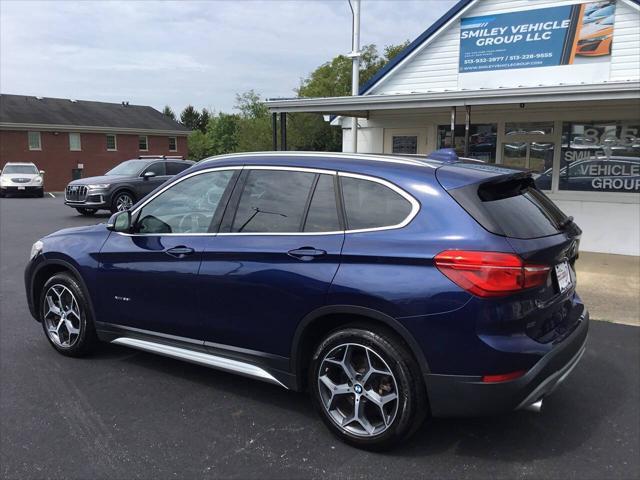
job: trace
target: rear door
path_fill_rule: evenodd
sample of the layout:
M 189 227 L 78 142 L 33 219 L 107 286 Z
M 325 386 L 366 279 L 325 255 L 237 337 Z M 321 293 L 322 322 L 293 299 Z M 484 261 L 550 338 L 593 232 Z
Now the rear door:
M 153 163 L 152 163 L 143 170 L 137 183 L 137 200 L 145 196 L 168 180 L 172 176 L 167 174 L 165 161 L 158 161 Z M 155 176 L 145 179 L 144 174 L 148 172 L 153 172 Z
M 341 215 L 338 209 L 335 172 L 299 168 L 259 167 L 245 167 L 231 200 L 217 237 L 206 245 L 200 272 L 202 309 L 204 313 L 204 339 L 212 348 L 217 344 L 232 345 L 286 357 L 289 353 L 292 337 L 298 322 L 308 313 L 324 304 L 329 286 L 338 268 L 344 236 Z

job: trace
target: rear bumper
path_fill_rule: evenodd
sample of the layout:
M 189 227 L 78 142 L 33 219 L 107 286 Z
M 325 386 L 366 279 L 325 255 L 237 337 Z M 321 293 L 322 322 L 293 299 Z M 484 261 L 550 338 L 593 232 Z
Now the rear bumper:
M 483 383 L 481 377 L 471 376 L 428 374 L 426 378 L 432 415 L 438 417 L 479 416 L 496 414 L 523 408 L 550 394 L 570 373 L 584 354 L 588 331 L 589 315 L 586 309 L 576 328 L 547 354 L 543 357 L 523 376 L 514 380 L 497 383 Z

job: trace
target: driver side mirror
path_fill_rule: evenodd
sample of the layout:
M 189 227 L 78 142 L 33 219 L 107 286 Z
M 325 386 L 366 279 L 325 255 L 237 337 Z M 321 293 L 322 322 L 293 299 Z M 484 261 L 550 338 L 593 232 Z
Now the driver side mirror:
M 46 173 L 45 172 L 44 170 L 40 170 L 39 172 L 40 176 L 42 176 Z
M 125 233 L 129 233 L 131 230 L 131 215 L 130 211 L 122 211 L 118 212 L 111 216 L 107 223 L 106 228 L 111 231 Z
M 156 176 L 155 172 L 151 171 L 148 171 L 143 174 L 143 179 L 146 181 Z

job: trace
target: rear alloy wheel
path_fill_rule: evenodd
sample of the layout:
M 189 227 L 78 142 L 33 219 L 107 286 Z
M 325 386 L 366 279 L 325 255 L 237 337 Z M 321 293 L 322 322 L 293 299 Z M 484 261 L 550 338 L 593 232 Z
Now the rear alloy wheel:
M 97 211 L 97 209 L 83 208 L 76 208 L 77 211 L 84 216 L 93 216 Z
M 74 277 L 66 273 L 61 273 L 53 276 L 44 284 L 41 297 L 40 318 L 44 332 L 52 346 L 60 353 L 70 356 L 83 356 L 91 351 L 97 339 L 90 311 L 85 297 L 80 286 Z
M 407 438 L 422 422 L 428 409 L 423 381 L 415 362 L 402 343 L 391 334 L 382 334 L 366 329 L 349 328 L 331 333 L 318 348 L 313 358 L 309 381 L 315 404 L 325 424 L 343 440 L 355 446 L 377 450 L 388 448 Z
M 134 199 L 132 195 L 128 192 L 119 192 L 115 197 L 112 203 L 112 207 L 111 209 L 112 213 L 128 210 L 132 207 L 134 203 Z

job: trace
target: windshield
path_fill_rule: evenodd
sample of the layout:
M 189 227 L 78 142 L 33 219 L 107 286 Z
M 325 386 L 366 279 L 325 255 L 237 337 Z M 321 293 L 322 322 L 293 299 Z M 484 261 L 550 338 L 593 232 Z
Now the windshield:
M 39 172 L 34 165 L 6 165 L 2 171 L 2 174 L 38 174 Z
M 139 174 L 148 163 L 148 161 L 144 160 L 130 160 L 122 163 L 105 173 L 105 175 L 120 175 L 131 176 Z

